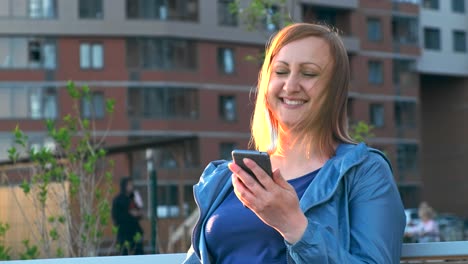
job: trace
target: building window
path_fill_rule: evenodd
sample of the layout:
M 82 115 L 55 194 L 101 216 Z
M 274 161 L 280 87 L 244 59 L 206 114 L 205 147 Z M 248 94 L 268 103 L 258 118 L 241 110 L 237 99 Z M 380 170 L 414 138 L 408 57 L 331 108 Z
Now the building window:
M 234 52 L 232 48 L 218 48 L 218 59 L 217 57 L 218 63 L 218 67 L 221 72 L 227 74 L 233 74 L 235 70 L 235 57 Z
M 237 13 L 233 13 L 231 10 L 231 5 L 235 4 L 234 3 L 234 0 L 218 0 L 218 25 L 227 26 L 237 26 L 238 24 L 238 17 Z
M 336 27 L 337 23 L 337 14 L 336 10 L 332 9 L 322 8 L 317 8 L 316 11 L 317 21 L 326 25 Z
M 236 100 L 235 96 L 227 95 L 221 95 L 219 98 L 219 116 L 220 116 L 222 120 L 229 121 L 236 121 L 237 117 L 237 113 Z
M 272 6 L 266 7 L 265 12 L 266 16 L 265 17 L 265 26 L 266 30 L 272 32 L 278 30 L 280 26 L 280 20 L 281 20 L 278 7 L 274 5 L 270 5 Z
M 45 19 L 56 18 L 56 14 L 57 6 L 56 0 L 29 0 L 28 5 L 28 9 L 29 17 L 33 19 Z
M 465 0 L 452 0 L 452 11 L 456 13 L 465 13 Z
M 414 60 L 402 59 L 394 59 L 393 62 L 393 72 L 392 70 L 393 76 L 393 83 L 397 85 L 402 84 L 407 84 L 409 80 L 408 79 L 408 75 L 412 74 L 414 73 L 415 65 L 416 62 Z
M 403 173 L 411 171 L 412 172 L 417 171 L 418 167 L 418 145 L 414 144 L 399 144 L 397 148 L 397 162 L 400 173 Z
M 172 119 L 197 119 L 199 114 L 198 93 L 197 89 L 173 87 L 137 87 L 129 89 L 128 102 L 128 113 L 130 117 L 147 118 Z
M 171 70 L 175 69 L 180 70 L 194 70 L 197 66 L 197 45 L 195 41 L 182 39 L 150 38 L 133 38 L 127 40 L 127 66 L 130 68 L 135 68 L 156 69 Z
M 455 52 L 466 52 L 467 50 L 467 45 L 466 32 L 462 31 L 453 31 L 453 39 L 454 47 L 453 47 Z
M 418 44 L 418 37 L 419 31 L 417 18 L 406 17 L 402 17 L 394 16 L 392 19 L 392 37 L 394 42 L 401 44 Z
M 0 62 L 0 68 L 13 68 L 17 69 L 28 68 L 39 69 L 37 68 L 48 69 L 54 69 L 56 66 L 56 52 L 55 43 L 52 39 L 34 38 L 16 38 L 0 37 L 0 56 L 2 59 Z
M 92 43 L 81 43 L 80 46 L 80 68 L 83 69 L 102 69 L 104 61 L 103 46 L 102 44 Z
M 55 89 L 51 88 L 45 89 L 33 89 L 30 93 L 30 114 L 32 119 L 57 119 L 57 93 Z
M 197 21 L 199 16 L 198 5 L 199 5 L 198 0 L 126 0 L 126 6 L 127 18 L 132 19 L 166 20 L 187 21 Z
M 81 115 L 83 118 L 90 119 L 100 119 L 104 118 L 105 112 L 105 101 L 103 93 L 99 92 L 93 92 L 92 94 L 91 92 L 89 97 L 83 97 L 81 100 Z
M 400 128 L 412 128 L 416 127 L 416 103 L 414 102 L 395 102 L 395 122 L 397 127 Z
M 439 9 L 439 1 L 437 0 L 423 0 L 423 7 L 427 9 L 432 9 L 436 10 Z
M 165 185 L 159 185 L 158 188 L 157 195 L 158 197 L 157 214 L 159 218 L 172 218 L 181 216 L 181 211 L 179 207 L 179 192 L 177 184 L 167 184 Z
M 237 144 L 232 142 L 223 142 L 221 143 L 220 144 L 220 159 L 228 160 L 232 160 L 231 151 L 237 148 Z
M 103 5 L 102 0 L 79 0 L 79 18 L 86 19 L 102 19 L 103 17 Z
M 368 64 L 368 82 L 372 84 L 382 84 L 383 82 L 383 65 L 381 61 L 369 61 Z
M 53 88 L 0 88 L 0 119 L 56 119 L 58 116 L 57 90 Z
M 383 104 L 371 104 L 370 107 L 370 121 L 372 126 L 377 127 L 383 127 L 384 125 L 384 108 Z
M 367 37 L 369 41 L 374 41 L 372 42 L 381 41 L 382 39 L 382 27 L 380 19 L 372 18 L 368 18 L 367 21 Z
M 424 45 L 426 49 L 435 50 L 440 50 L 441 48 L 440 30 L 436 28 L 424 28 Z

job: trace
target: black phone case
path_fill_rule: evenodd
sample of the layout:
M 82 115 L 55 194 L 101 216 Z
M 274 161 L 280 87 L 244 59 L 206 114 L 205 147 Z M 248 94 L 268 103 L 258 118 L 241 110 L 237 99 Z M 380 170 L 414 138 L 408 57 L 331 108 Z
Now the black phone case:
M 270 176 L 272 176 L 272 171 L 270 159 L 269 154 L 265 152 L 256 151 L 252 150 L 233 150 L 232 153 L 232 157 L 235 163 L 238 165 L 247 172 L 253 177 L 255 178 L 255 176 L 251 170 L 244 164 L 243 160 L 244 158 L 248 158 L 254 161 Z

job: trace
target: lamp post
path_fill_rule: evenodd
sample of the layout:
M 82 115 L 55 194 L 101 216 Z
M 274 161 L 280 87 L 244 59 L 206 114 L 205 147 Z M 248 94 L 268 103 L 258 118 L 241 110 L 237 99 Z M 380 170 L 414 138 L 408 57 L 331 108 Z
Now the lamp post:
M 151 247 L 153 255 L 159 253 L 157 242 L 157 222 L 158 218 L 157 213 L 157 208 L 158 204 L 157 197 L 157 176 L 156 169 L 154 164 L 153 151 L 152 149 L 147 149 L 146 152 L 147 167 L 149 178 L 150 201 L 150 211 L 149 211 L 151 227 Z

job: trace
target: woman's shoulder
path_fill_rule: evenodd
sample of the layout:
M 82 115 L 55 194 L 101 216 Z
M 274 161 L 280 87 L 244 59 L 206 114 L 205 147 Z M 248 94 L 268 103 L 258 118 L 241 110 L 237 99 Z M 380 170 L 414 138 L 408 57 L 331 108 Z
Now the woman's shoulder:
M 231 161 L 223 160 L 216 160 L 209 162 L 203 171 L 200 178 L 199 184 L 214 180 L 230 172 L 228 165 Z
M 336 157 L 340 160 L 348 164 L 353 165 L 362 165 L 377 164 L 375 163 L 391 166 L 390 162 L 385 153 L 378 149 L 369 146 L 362 142 L 357 144 L 343 143 L 338 146 L 336 153 Z

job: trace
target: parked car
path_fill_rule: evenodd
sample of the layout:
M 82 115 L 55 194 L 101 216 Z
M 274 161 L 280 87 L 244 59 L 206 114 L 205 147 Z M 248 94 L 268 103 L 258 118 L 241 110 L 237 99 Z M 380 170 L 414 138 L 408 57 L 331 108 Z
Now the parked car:
M 456 215 L 448 214 L 439 214 L 436 218 L 437 223 L 438 221 L 441 241 L 460 241 L 464 240 L 464 220 Z
M 407 208 L 409 209 L 405 209 L 406 221 L 406 228 L 410 226 L 412 226 L 417 225 L 420 221 L 420 219 L 418 213 L 418 209 L 416 208 Z
M 407 233 L 409 227 L 415 226 L 419 224 L 420 220 L 418 213 L 418 208 L 407 208 L 409 209 L 405 209 L 406 223 L 405 229 L 405 233 Z M 405 236 L 404 238 L 404 242 L 407 243 L 412 243 L 417 242 L 415 237 Z

